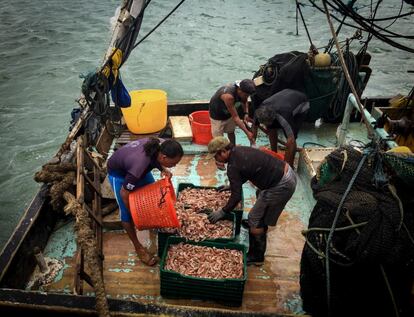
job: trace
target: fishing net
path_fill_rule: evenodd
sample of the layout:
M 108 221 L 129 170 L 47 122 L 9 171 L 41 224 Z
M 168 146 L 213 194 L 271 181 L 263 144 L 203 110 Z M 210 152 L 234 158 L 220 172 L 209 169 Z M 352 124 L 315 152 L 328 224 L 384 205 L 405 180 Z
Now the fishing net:
M 414 154 L 410 153 L 385 153 L 384 157 L 386 162 L 390 165 L 395 172 L 398 177 L 404 181 L 407 185 L 414 186 Z
M 378 177 L 377 151 L 365 161 L 340 211 L 329 249 L 331 294 L 330 302 L 334 308 L 333 316 L 340 316 L 344 313 L 352 314 L 360 311 L 352 311 L 358 304 L 378 311 L 379 315 L 393 315 L 393 309 L 380 267 L 380 264 L 389 269 L 387 273 L 392 285 L 392 289 L 398 300 L 398 305 L 403 307 L 410 292 L 410 283 L 414 278 L 414 249 L 409 235 L 414 236 L 413 208 L 406 207 L 402 214 L 398 202 L 387 186 L 378 188 L 375 181 Z M 327 310 L 325 256 L 329 230 L 333 223 L 338 206 L 362 158 L 362 153 L 350 147 L 344 147 L 334 151 L 326 157 L 326 165 L 320 172 L 323 183 L 314 178 L 312 182 L 313 193 L 317 202 L 311 213 L 308 230 L 304 231 L 306 242 L 302 254 L 300 283 L 304 309 L 316 316 L 325 315 Z M 367 296 L 373 299 L 372 305 L 367 305 Z M 324 177 L 329 169 L 330 179 Z

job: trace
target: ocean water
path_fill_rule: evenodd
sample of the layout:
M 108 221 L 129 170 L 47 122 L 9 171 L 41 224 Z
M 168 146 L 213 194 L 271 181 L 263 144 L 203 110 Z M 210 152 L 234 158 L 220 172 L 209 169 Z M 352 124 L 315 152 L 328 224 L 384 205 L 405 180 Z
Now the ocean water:
M 71 109 L 77 105 L 75 100 L 79 97 L 82 80 L 78 77 L 100 66 L 110 38 L 110 21 L 120 1 L 110 0 L 69 1 L 59 0 L 14 0 L 0 3 L 0 58 L 2 62 L 0 69 L 0 145 L 0 248 L 5 243 L 39 187 L 33 180 L 34 173 L 55 154 L 68 132 Z M 250 1 L 234 0 L 187 0 L 162 26 L 135 50 L 121 70 L 124 82 L 129 90 L 150 88 L 166 90 L 170 100 L 186 100 L 209 99 L 216 89 L 224 83 L 244 78 L 251 78 L 252 74 L 274 54 L 296 50 L 306 52 L 310 46 L 303 26 L 299 19 L 299 35 L 296 34 L 295 4 L 293 0 L 254 0 Z M 398 50 L 377 40 L 373 40 L 368 50 L 372 55 L 371 66 L 373 71 L 365 96 L 389 96 L 409 93 L 414 81 L 414 74 L 409 74 L 406 70 L 414 70 L 413 54 Z M 329 28 L 324 15 L 307 5 L 302 8 L 313 42 L 318 47 L 325 46 L 330 37 Z M 146 11 L 140 36 L 151 30 L 179 1 L 153 0 Z M 407 17 L 396 22 L 390 29 L 408 34 L 412 31 L 413 17 Z M 400 2 L 388 1 L 382 8 L 385 16 L 398 14 Z M 340 40 L 354 32 L 344 27 Z M 360 5 L 361 12 L 367 12 L 368 8 Z M 363 4 L 370 1 L 357 1 Z

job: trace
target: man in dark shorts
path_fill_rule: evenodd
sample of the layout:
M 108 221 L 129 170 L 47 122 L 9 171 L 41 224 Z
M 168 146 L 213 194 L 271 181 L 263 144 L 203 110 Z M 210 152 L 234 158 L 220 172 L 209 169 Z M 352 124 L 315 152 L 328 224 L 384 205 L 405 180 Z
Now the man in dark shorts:
M 210 141 L 208 148 L 211 157 L 214 156 L 215 160 L 221 163 L 228 163 L 227 170 L 227 174 L 230 185 L 231 195 L 227 203 L 224 207 L 210 213 L 208 217 L 210 222 L 214 223 L 223 218 L 225 214 L 232 211 L 240 201 L 242 197 L 242 185 L 249 180 L 259 191 L 257 199 L 248 216 L 249 236 L 249 243 L 248 264 L 262 264 L 264 260 L 264 255 L 266 250 L 267 238 L 267 230 L 268 226 L 275 226 L 279 217 L 285 206 L 295 191 L 296 185 L 296 176 L 294 171 L 287 163 L 272 156 L 258 149 L 244 146 L 235 146 L 227 139 L 223 137 L 217 137 Z
M 226 133 L 231 142 L 235 145 L 235 129 L 236 125 L 245 132 L 250 142 L 253 140 L 253 134 L 246 127 L 245 123 L 240 118 L 236 109 L 238 105 L 242 105 L 244 114 L 243 119 L 247 119 L 249 111 L 247 101 L 248 97 L 255 92 L 255 85 L 253 80 L 245 79 L 244 80 L 235 82 L 221 87 L 217 90 L 211 99 L 209 105 L 209 112 L 211 123 L 211 131 L 213 137 L 222 136 Z
M 302 123 L 305 119 L 310 106 L 307 96 L 303 93 L 299 91 L 291 89 L 285 89 L 268 98 L 266 98 L 254 113 L 255 123 L 253 128 L 254 140 L 257 136 L 257 130 L 260 124 L 265 125 L 265 132 L 268 134 L 271 147 L 273 151 L 277 152 L 278 134 L 277 129 L 281 128 L 285 134 L 286 140 L 286 145 L 285 160 L 289 165 L 293 167 L 294 158 L 296 151 L 296 139 Z

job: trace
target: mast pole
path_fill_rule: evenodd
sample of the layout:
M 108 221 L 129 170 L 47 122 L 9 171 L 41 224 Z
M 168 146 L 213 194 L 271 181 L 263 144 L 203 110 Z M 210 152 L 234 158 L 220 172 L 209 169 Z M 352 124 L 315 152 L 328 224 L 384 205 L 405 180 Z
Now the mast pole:
M 322 1 L 324 7 L 328 22 L 337 50 L 341 65 L 347 81 L 351 89 L 351 90 L 355 97 L 359 110 L 369 133 L 370 134 L 374 135 L 374 130 L 367 119 L 364 112 L 364 108 L 357 93 L 354 85 L 351 78 L 343 56 L 341 48 L 340 48 L 336 33 L 334 29 L 330 14 L 326 4 L 326 0 Z

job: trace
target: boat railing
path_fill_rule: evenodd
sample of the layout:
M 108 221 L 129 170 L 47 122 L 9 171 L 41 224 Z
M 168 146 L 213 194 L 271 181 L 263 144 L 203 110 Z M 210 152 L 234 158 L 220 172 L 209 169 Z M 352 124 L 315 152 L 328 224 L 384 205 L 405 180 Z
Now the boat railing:
M 354 94 L 350 93 L 347 99 L 346 105 L 342 122 L 340 126 L 338 138 L 338 146 L 342 146 L 345 144 L 346 136 L 348 132 L 350 120 L 351 113 L 354 108 L 360 111 L 357 101 Z M 381 140 L 385 140 L 387 147 L 391 149 L 398 146 L 396 142 L 392 140 L 390 135 L 383 128 L 375 127 L 376 120 L 367 109 L 363 106 L 362 110 L 366 119 L 367 119 L 369 123 L 373 128 L 375 132 Z

